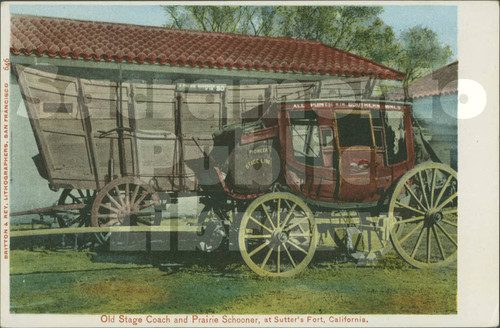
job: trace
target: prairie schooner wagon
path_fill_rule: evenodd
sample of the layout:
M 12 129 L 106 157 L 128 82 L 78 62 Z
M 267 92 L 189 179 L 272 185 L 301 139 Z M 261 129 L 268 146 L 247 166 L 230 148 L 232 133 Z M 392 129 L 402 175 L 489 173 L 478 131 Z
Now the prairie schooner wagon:
M 422 160 L 422 138 L 414 131 L 410 104 L 377 100 L 307 99 L 267 103 L 247 112 L 242 123 L 228 125 L 224 108 L 219 108 L 213 98 L 222 97 L 223 85 L 174 85 L 170 88 L 154 88 L 154 103 L 150 106 L 137 96 L 140 84 L 86 80 L 78 78 L 59 76 L 49 84 L 58 92 L 40 90 L 39 82 L 45 74 L 18 66 L 17 71 L 40 155 L 34 159 L 41 176 L 48 180 L 52 189 L 64 189 L 60 197 L 57 218 L 61 226 L 160 226 L 170 219 L 164 215 L 167 203 L 186 191 L 196 191 L 206 207 L 199 219 L 204 234 L 222 238 L 230 245 L 238 245 L 244 260 L 252 270 L 261 275 L 291 276 L 305 268 L 312 259 L 318 243 L 327 235 L 348 253 L 358 259 L 372 259 L 385 253 L 392 245 L 405 260 L 416 267 L 425 268 L 447 265 L 457 258 L 457 177 L 455 171 L 440 163 Z M 109 234 L 97 233 L 100 242 L 106 242 Z M 206 104 L 206 108 L 191 105 L 197 102 Z

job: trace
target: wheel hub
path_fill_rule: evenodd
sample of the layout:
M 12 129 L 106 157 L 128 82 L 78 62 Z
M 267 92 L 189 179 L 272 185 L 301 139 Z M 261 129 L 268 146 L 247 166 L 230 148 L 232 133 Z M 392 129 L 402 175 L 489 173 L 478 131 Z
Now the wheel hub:
M 289 238 L 289 234 L 281 229 L 276 229 L 273 233 L 271 237 L 271 246 L 272 248 L 276 248 L 280 245 L 286 242 Z
M 441 211 L 430 211 L 426 213 L 425 218 L 426 221 L 428 225 L 432 225 L 438 223 L 443 219 L 443 215 Z
M 287 233 L 282 231 L 278 233 L 277 238 L 279 241 L 283 243 L 287 241 L 289 237 Z
M 436 223 L 440 222 L 443 218 L 443 214 L 441 212 L 437 212 L 432 215 L 432 218 L 434 221 Z
M 130 220 L 131 216 L 135 214 L 137 212 L 131 206 L 130 204 L 125 204 L 119 211 L 117 214 L 118 221 L 123 225 L 127 225 L 130 224 Z

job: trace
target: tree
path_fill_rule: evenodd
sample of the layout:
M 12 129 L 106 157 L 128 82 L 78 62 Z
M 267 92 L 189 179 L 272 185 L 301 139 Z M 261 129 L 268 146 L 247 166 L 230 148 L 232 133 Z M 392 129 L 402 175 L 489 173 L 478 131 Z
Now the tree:
M 192 29 L 205 31 L 224 32 L 234 33 L 241 29 L 241 23 L 243 18 L 247 13 L 249 7 L 241 6 L 181 6 L 162 6 L 171 20 L 170 24 L 165 24 L 166 27 L 185 29 Z
M 257 7 L 247 6 L 162 6 L 169 18 L 170 22 L 164 25 L 165 27 L 185 29 L 190 29 L 206 31 L 235 33 L 270 36 L 275 32 L 274 21 L 276 11 L 276 7 L 268 6 Z
M 320 41 L 328 45 L 356 54 L 397 69 L 406 72 L 405 85 L 417 78 L 434 70 L 448 61 L 452 54 L 450 47 L 439 42 L 436 31 L 419 26 L 408 29 L 397 40 L 392 28 L 379 17 L 384 9 L 380 6 L 162 6 L 169 17 L 168 27 L 269 36 L 277 36 Z
M 438 39 L 437 33 L 427 27 L 417 26 L 403 32 L 401 36 L 401 49 L 395 57 L 395 67 L 400 70 L 406 72 L 406 76 L 402 83 L 405 85 L 414 80 L 429 73 L 446 64 L 452 55 L 451 48 L 447 45 L 443 45 Z
M 312 40 L 317 40 L 334 47 L 366 57 L 378 62 L 388 60 L 396 48 L 395 41 L 395 36 L 391 27 L 385 24 L 379 16 L 383 11 L 382 6 L 309 6 L 305 7 L 279 7 L 280 20 L 279 27 L 284 36 Z
M 395 37 L 391 27 L 387 26 L 378 16 L 383 12 L 383 8 L 379 6 L 203 6 L 163 6 L 169 18 L 169 24 L 164 25 L 169 27 L 209 31 L 224 32 L 269 36 L 279 36 L 320 41 L 326 44 L 381 62 L 388 59 L 394 47 Z
M 271 6 L 261 6 L 257 7 L 249 7 L 244 18 L 244 21 L 242 26 L 241 33 L 246 34 L 268 36 L 272 36 L 277 35 L 276 30 L 276 26 L 275 22 L 277 18 L 277 7 Z

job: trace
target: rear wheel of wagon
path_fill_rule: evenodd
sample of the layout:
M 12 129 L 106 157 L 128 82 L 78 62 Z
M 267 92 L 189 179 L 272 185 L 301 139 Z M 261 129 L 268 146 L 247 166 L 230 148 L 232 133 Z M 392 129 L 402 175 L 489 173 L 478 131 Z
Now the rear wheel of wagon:
M 58 201 L 58 205 L 84 205 L 86 206 L 80 209 L 68 210 L 65 217 L 57 217 L 58 223 L 61 228 L 68 227 L 75 227 L 90 226 L 90 215 L 93 202 L 96 196 L 96 191 L 87 189 L 64 189 L 60 196 Z
M 91 210 L 93 202 L 96 196 L 96 191 L 87 189 L 64 189 L 61 194 L 58 201 L 58 205 L 85 205 L 83 208 L 68 210 L 61 214 L 57 215 L 58 224 L 62 228 L 70 228 L 87 227 L 91 225 Z M 63 244 L 67 245 L 74 244 L 75 247 L 92 244 L 92 236 L 87 234 L 80 235 L 76 234 L 65 234 L 63 237 Z
M 389 214 L 392 222 L 391 239 L 395 248 L 405 261 L 418 268 L 434 268 L 448 265 L 456 260 L 458 244 L 457 238 L 458 234 L 457 194 L 458 190 L 457 173 L 446 165 L 435 163 L 425 163 L 415 167 L 404 175 L 397 184 L 389 205 Z
M 258 198 L 251 203 L 243 215 L 238 235 L 239 246 L 243 258 L 247 265 L 256 273 L 263 276 L 290 277 L 302 271 L 310 262 L 315 252 L 317 241 L 317 230 L 313 214 L 306 204 L 298 197 L 292 194 L 283 192 L 277 192 L 264 195 Z
M 159 199 L 157 194 L 153 188 L 139 179 L 134 177 L 124 177 L 112 181 L 99 191 L 92 208 L 91 220 L 92 226 L 97 227 L 124 226 L 137 226 L 144 225 L 148 226 L 159 225 L 161 220 L 161 215 L 155 210 L 159 204 Z M 108 243 L 111 235 L 111 232 L 96 233 L 96 235 L 101 243 Z

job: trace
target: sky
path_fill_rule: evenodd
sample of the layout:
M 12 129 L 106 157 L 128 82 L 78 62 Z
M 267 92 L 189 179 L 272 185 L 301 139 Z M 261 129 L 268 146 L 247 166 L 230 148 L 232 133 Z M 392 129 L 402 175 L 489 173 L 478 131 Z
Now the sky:
M 20 4 L 10 6 L 10 13 L 70 18 L 75 19 L 101 21 L 145 25 L 161 26 L 167 22 L 167 16 L 159 5 L 83 5 L 79 4 L 51 5 L 45 5 Z M 453 57 L 450 62 L 458 58 L 457 35 L 457 7 L 452 5 L 419 5 L 415 6 L 403 5 L 390 5 L 383 6 L 385 10 L 381 17 L 386 23 L 392 27 L 397 36 L 405 29 L 418 25 L 428 27 L 437 32 L 440 41 L 450 46 L 453 52 Z

